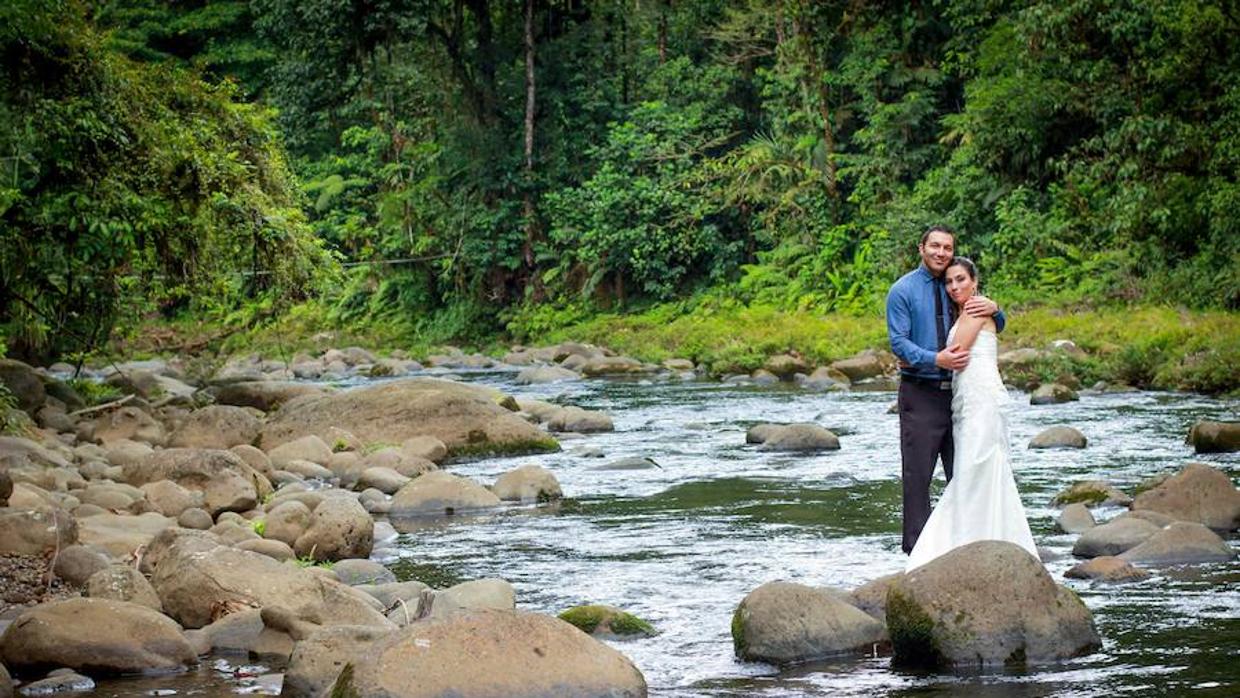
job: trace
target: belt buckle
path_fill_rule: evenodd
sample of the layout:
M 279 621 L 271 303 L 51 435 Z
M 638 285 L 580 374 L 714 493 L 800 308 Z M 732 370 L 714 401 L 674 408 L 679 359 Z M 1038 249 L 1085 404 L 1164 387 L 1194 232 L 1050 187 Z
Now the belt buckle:
M 937 383 L 937 387 L 941 390 L 952 390 L 952 381 L 941 381 Z

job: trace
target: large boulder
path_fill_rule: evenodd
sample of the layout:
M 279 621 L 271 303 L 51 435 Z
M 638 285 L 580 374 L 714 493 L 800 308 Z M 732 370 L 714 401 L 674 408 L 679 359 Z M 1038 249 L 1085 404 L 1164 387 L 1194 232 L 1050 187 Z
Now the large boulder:
M 94 439 L 105 444 L 123 439 L 157 445 L 163 444 L 166 437 L 165 428 L 148 413 L 136 407 L 123 406 L 97 416 L 92 422 Z
M 1087 444 L 1087 439 L 1079 430 L 1068 426 L 1055 426 L 1042 431 L 1029 442 L 1028 448 L 1035 449 L 1070 448 L 1078 449 L 1085 448 Z
M 1086 530 L 1075 543 L 1072 552 L 1074 556 L 1090 558 L 1101 556 L 1116 556 L 1143 542 L 1159 531 L 1160 527 L 1148 521 L 1131 517 L 1119 517 L 1101 525 Z
M 1238 556 L 1230 545 L 1209 528 L 1197 522 L 1177 521 L 1118 556 L 1127 561 L 1158 565 L 1190 564 L 1233 560 Z
M 251 444 L 257 437 L 262 424 L 257 417 L 245 408 L 227 405 L 211 405 L 190 413 L 180 424 L 169 438 L 169 445 L 175 447 L 183 447 L 217 449 L 224 449 L 243 444 Z
M 1207 453 L 1234 452 L 1240 450 L 1240 422 L 1223 422 L 1202 420 L 1195 423 L 1191 428 L 1186 442 L 1191 444 L 1197 453 Z
M 1133 511 L 1151 511 L 1165 514 L 1179 520 L 1198 522 L 1218 531 L 1230 531 L 1240 528 L 1240 493 L 1226 474 L 1202 463 L 1190 463 L 1183 470 L 1154 487 L 1140 494 L 1132 504 Z
M 46 402 L 47 395 L 42 379 L 35 369 L 23 362 L 14 359 L 0 358 L 0 384 L 4 384 L 17 399 L 17 408 L 33 413 Z
M 638 669 L 622 654 L 559 619 L 526 612 L 485 609 L 469 611 L 413 623 L 372 643 L 361 659 L 340 674 L 333 689 L 341 695 L 360 695 L 372 698 L 413 698 L 451 695 L 457 698 L 529 698 L 549 696 L 572 696 L 580 698 L 636 698 L 648 695 L 645 681 Z
M 205 548 L 191 540 L 189 546 L 175 542 L 159 562 L 151 581 L 167 613 L 187 628 L 199 628 L 234 610 L 270 606 L 287 607 L 296 617 L 320 624 L 358 624 L 388 627 L 388 621 L 370 603 L 341 583 L 327 579 L 306 569 L 278 562 L 262 554 L 225 547 Z
M 785 664 L 809 661 L 840 654 L 867 650 L 884 639 L 885 631 L 881 622 L 843 600 L 840 594 L 824 589 L 786 582 L 769 582 L 750 592 L 735 610 L 732 621 L 732 636 L 737 657 L 744 660 Z
M 297 460 L 310 462 L 322 465 L 329 462 L 333 453 L 331 448 L 319 435 L 310 434 L 285 442 L 278 446 L 268 450 L 267 454 L 274 468 L 285 468 L 289 462 Z
M 214 515 L 224 511 L 246 511 L 255 507 L 260 496 L 271 490 L 269 482 L 240 457 L 231 451 L 212 449 L 171 448 L 154 452 L 140 461 L 124 466 L 122 477 L 126 483 L 137 486 L 168 479 L 186 489 L 201 492 L 204 508 Z
M 196 656 L 175 622 L 154 610 L 138 604 L 105 599 L 73 598 L 38 605 L 21 614 L 5 632 L 1 639 L 5 666 L 28 671 L 64 667 L 91 673 L 121 673 L 175 669 L 194 664 Z
M 148 512 L 141 515 L 130 515 L 105 513 L 79 518 L 78 531 L 79 540 L 84 544 L 106 552 L 115 558 L 120 558 L 132 554 L 148 545 L 159 533 L 167 529 L 176 527 L 176 520 L 153 512 Z
M 389 513 L 392 518 L 427 516 L 440 516 L 499 506 L 500 500 L 495 494 L 469 479 L 443 471 L 436 471 L 418 477 L 403 487 L 394 495 Z
M 792 380 L 793 376 L 799 373 L 803 374 L 809 371 L 809 365 L 801 356 L 792 354 L 779 354 L 768 358 L 763 367 L 767 371 L 785 381 Z
M 261 447 L 268 450 L 308 434 L 324 433 L 332 425 L 348 431 L 365 443 L 399 443 L 416 436 L 433 436 L 441 440 L 452 453 L 463 454 L 491 452 L 507 453 L 558 450 L 558 445 L 550 436 L 498 403 L 511 401 L 498 393 L 484 388 L 437 379 L 415 378 L 399 380 L 314 398 L 303 399 L 287 406 L 270 419 L 260 438 Z
M 531 464 L 521 466 L 500 476 L 492 487 L 492 492 L 502 501 L 539 502 L 557 500 L 563 497 L 561 486 L 553 473 L 540 465 Z
M 369 557 L 374 543 L 374 522 L 370 515 L 357 500 L 349 496 L 333 496 L 327 498 L 313 510 L 307 529 L 294 543 L 293 547 L 298 557 L 322 561 Z
M 59 509 L 22 509 L 0 508 L 0 553 L 7 554 L 32 555 L 40 556 L 76 543 L 78 539 L 78 529 L 76 520 L 71 514 Z
M 244 381 L 221 385 L 217 385 L 209 389 L 217 404 L 256 408 L 265 412 L 269 412 L 297 399 L 312 396 L 319 396 L 327 393 L 325 388 L 313 384 L 283 381 Z
M 997 665 L 1054 662 L 1094 652 L 1101 644 L 1090 611 L 1072 591 L 1055 583 L 1039 561 L 1018 545 L 1001 541 L 979 541 L 958 548 L 908 573 L 889 589 L 886 616 L 894 654 L 893 660 L 896 664 L 942 668 L 966 668 Z
M 850 358 L 836 361 L 830 364 L 830 368 L 834 369 L 845 375 L 852 383 L 867 379 L 879 377 L 885 374 L 890 359 L 888 355 L 872 350 L 866 350 Z

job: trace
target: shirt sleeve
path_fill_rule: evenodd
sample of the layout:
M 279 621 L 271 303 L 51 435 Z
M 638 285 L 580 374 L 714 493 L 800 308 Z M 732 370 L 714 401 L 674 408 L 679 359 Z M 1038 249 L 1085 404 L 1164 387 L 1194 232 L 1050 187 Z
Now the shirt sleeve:
M 1000 308 L 993 317 L 996 327 L 996 333 L 1001 333 L 1004 329 L 1006 325 L 1006 317 L 1004 311 Z
M 888 294 L 886 311 L 889 339 L 892 350 L 900 359 L 917 368 L 933 369 L 937 367 L 935 363 L 936 354 L 917 345 L 911 340 L 912 316 L 907 294 L 898 288 L 893 288 Z

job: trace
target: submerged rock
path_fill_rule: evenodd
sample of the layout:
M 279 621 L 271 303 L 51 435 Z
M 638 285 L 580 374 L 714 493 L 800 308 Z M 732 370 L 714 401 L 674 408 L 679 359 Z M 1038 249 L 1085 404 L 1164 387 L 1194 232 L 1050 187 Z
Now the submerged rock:
M 781 665 L 809 661 L 846 653 L 868 651 L 886 637 L 883 623 L 843 600 L 840 594 L 824 589 L 786 582 L 770 582 L 755 589 L 744 598 L 733 614 L 732 635 L 736 657 L 748 661 L 763 661 Z
M 1056 383 L 1050 383 L 1039 386 L 1031 395 L 1030 404 L 1036 405 L 1059 404 L 1079 400 L 1079 395 L 1072 389 L 1064 385 Z
M 956 549 L 908 573 L 889 589 L 886 617 L 897 665 L 960 669 L 1008 664 L 1017 665 L 1058 661 L 1091 653 L 1100 647 L 1100 640 L 1089 610 L 1072 591 L 1055 583 L 1039 561 L 1015 544 L 999 541 L 979 541 Z
M 1120 582 L 1141 580 L 1150 576 L 1148 571 L 1136 567 L 1126 560 L 1113 556 L 1101 556 L 1078 564 L 1068 570 L 1064 573 L 1065 577 L 1077 579 L 1088 579 L 1109 582 Z
M 809 423 L 798 423 L 794 424 L 762 424 L 754 426 L 747 431 L 746 438 L 747 443 L 757 443 L 767 450 L 792 451 L 810 451 L 837 450 L 841 447 L 838 437 L 828 430 L 818 425 Z

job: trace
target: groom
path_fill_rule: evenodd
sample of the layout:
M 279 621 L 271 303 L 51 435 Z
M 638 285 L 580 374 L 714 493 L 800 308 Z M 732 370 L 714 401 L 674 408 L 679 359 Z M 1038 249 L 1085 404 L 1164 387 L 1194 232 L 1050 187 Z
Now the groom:
M 918 248 L 922 262 L 919 267 L 903 276 L 892 286 L 887 297 L 886 314 L 890 344 L 900 361 L 901 375 L 898 400 L 903 492 L 903 549 L 906 554 L 911 552 L 930 514 L 930 485 L 937 461 L 941 456 L 947 481 L 951 480 L 953 460 L 951 372 L 963 369 L 968 363 L 968 352 L 956 344 L 948 345 L 946 338 L 951 325 L 951 303 L 942 277 L 954 255 L 955 233 L 947 226 L 933 226 L 923 233 Z M 976 317 L 993 316 L 999 332 L 1005 326 L 1005 317 L 994 302 L 982 296 L 975 296 L 966 303 L 963 312 Z

